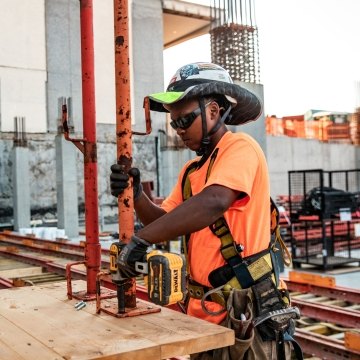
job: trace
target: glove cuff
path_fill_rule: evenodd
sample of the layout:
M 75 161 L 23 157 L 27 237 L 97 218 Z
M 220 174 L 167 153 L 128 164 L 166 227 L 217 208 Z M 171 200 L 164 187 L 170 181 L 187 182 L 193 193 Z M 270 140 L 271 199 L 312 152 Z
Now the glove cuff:
M 147 247 L 152 246 L 152 244 L 141 238 L 135 235 L 134 234 L 131 238 L 132 241 L 138 244 L 139 244 L 143 245 Z
M 139 185 L 135 188 L 134 189 L 134 201 L 138 200 L 140 197 L 143 191 L 143 187 L 141 183 L 139 183 Z

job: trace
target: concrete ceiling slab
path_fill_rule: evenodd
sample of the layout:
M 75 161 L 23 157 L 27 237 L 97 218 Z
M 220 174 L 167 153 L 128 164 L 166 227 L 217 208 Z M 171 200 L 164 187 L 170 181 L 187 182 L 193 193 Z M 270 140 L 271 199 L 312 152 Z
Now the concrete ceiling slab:
M 209 33 L 211 20 L 210 13 L 210 7 L 191 3 L 185 1 L 175 0 L 164 0 L 163 5 L 163 15 L 164 37 L 164 47 L 165 49 L 195 37 Z

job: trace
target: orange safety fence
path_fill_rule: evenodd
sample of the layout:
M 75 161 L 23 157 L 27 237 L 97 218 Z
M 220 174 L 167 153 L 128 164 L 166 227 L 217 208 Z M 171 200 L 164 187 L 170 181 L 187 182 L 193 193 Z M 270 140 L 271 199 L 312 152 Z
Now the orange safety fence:
M 346 143 L 358 145 L 360 144 L 360 123 L 353 121 L 342 123 L 334 123 L 329 120 L 305 120 L 298 116 L 279 118 L 272 116 L 266 116 L 266 134 L 274 136 L 284 136 L 311 139 L 316 139 L 323 142 L 333 142 Z

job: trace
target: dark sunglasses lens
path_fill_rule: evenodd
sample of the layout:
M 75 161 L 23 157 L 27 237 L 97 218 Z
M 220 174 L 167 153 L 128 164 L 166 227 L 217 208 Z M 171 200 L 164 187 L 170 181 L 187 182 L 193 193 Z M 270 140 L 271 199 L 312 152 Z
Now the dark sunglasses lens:
M 189 128 L 200 113 L 200 109 L 199 108 L 188 114 L 186 115 L 170 122 L 170 124 L 175 130 L 179 128 L 184 129 L 185 129 Z

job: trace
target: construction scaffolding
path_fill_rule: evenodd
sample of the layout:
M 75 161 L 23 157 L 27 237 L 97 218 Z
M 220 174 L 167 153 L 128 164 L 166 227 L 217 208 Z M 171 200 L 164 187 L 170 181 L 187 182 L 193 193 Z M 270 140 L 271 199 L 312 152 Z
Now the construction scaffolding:
M 212 0 L 211 9 L 211 16 L 212 22 L 210 31 L 211 39 L 211 52 L 212 62 L 219 64 L 228 70 L 231 77 L 235 80 L 252 83 L 260 83 L 260 77 L 258 31 L 255 19 L 255 12 L 253 0 Z

